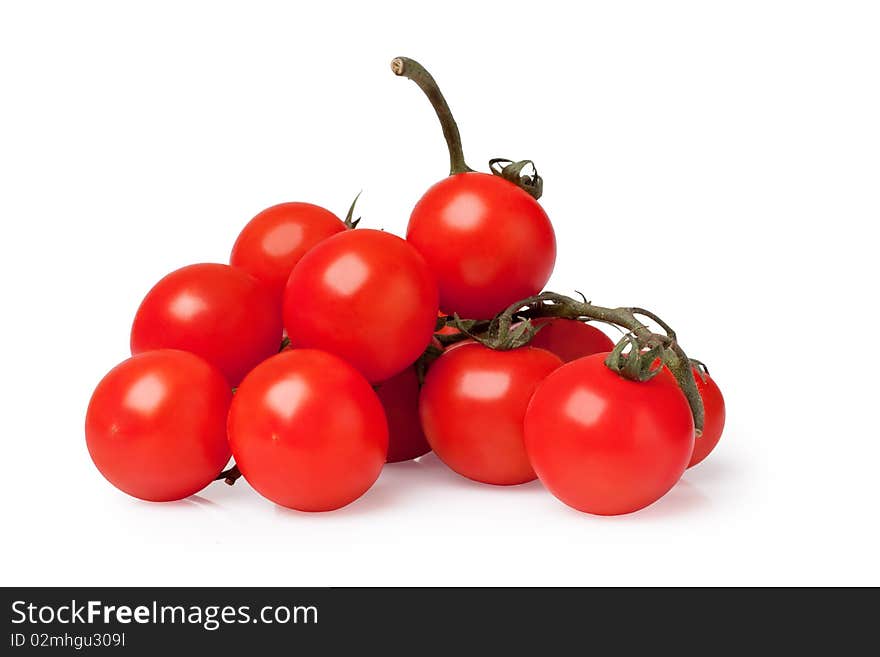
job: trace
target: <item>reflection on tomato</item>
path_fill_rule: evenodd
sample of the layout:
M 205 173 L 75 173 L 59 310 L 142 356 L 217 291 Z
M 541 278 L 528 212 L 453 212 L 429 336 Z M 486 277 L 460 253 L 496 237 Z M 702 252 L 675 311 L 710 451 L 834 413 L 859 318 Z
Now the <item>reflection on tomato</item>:
M 330 236 L 346 229 L 345 224 L 333 213 L 319 206 L 308 203 L 290 202 L 269 207 L 258 214 L 243 228 L 235 243 L 231 255 L 230 264 L 244 270 L 264 283 L 278 300 L 279 314 L 282 295 L 291 271 L 300 259 L 314 246 Z
M 405 240 L 378 230 L 358 229 L 337 234 L 320 243 L 304 256 L 294 269 L 285 290 L 284 323 L 293 346 L 321 349 L 340 356 L 353 365 L 373 383 L 385 381 L 414 363 L 432 339 L 438 311 L 436 283 L 423 258 Z
M 231 386 L 235 386 L 251 368 L 278 350 L 282 334 L 281 320 L 276 303 L 264 285 L 244 271 L 223 264 L 196 264 L 179 269 L 162 278 L 147 294 L 136 313 L 131 332 L 131 352 L 136 354 L 155 349 L 168 348 L 189 351 L 203 358 L 221 370 Z
M 477 343 L 468 343 L 446 351 L 429 369 L 420 397 L 420 414 L 424 431 L 430 445 L 439 458 L 457 473 L 480 482 L 501 485 L 518 484 L 533 480 L 535 475 L 527 456 L 523 442 L 523 420 L 530 397 L 538 384 L 562 363 L 558 357 L 542 349 L 527 347 L 506 351 L 495 351 Z
M 443 312 L 473 319 L 488 319 L 514 302 L 538 293 L 547 281 L 555 265 L 556 249 L 554 231 L 544 210 L 532 196 L 509 181 L 490 174 L 470 172 L 450 176 L 432 186 L 415 206 L 408 225 L 407 239 L 425 258 L 437 278 L 440 295 L 440 307 Z

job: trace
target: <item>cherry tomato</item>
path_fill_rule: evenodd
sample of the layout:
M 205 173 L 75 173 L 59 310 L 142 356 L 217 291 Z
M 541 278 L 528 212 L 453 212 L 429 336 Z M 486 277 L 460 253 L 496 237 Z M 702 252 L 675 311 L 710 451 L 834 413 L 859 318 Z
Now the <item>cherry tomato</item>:
M 318 350 L 295 349 L 278 354 L 258 365 L 242 382 L 236 393 L 229 413 L 228 430 L 232 453 L 243 476 L 260 494 L 279 505 L 303 511 L 325 511 L 340 508 L 360 497 L 376 480 L 385 461 L 388 444 L 388 430 L 382 405 L 368 382 L 352 366 L 335 356 Z
M 265 286 L 244 271 L 223 264 L 196 264 L 179 269 L 162 278 L 147 294 L 136 313 L 131 333 L 131 350 L 133 354 L 160 348 L 174 348 L 192 352 L 219 368 L 232 386 L 236 385 L 251 368 L 278 350 L 282 334 L 281 320 L 276 303 Z
M 150 501 L 170 501 L 188 497 L 208 485 L 220 473 L 230 456 L 226 433 L 226 418 L 232 395 L 229 385 L 219 370 L 191 353 L 174 350 L 157 350 L 136 355 L 113 368 L 100 382 L 91 397 L 86 416 L 85 432 L 88 450 L 99 471 L 110 483 L 131 496 Z
M 680 478 L 687 466 L 694 448 L 694 423 L 687 401 L 671 377 L 657 376 L 647 382 L 634 382 L 623 378 L 604 365 L 606 354 L 594 354 L 568 363 L 546 378 L 538 387 L 528 407 L 524 424 L 526 449 L 538 477 L 557 498 L 576 509 L 593 514 L 610 515 L 630 513 L 651 504 L 665 494 Z
M 384 407 L 389 429 L 389 441 L 387 463 L 411 460 L 428 453 L 431 449 L 422 430 L 418 409 L 420 385 L 415 367 L 410 367 L 378 386 L 377 394 Z
M 285 292 L 284 307 L 284 324 L 293 346 L 321 349 L 340 356 L 353 365 L 373 383 L 384 381 L 401 372 L 419 357 L 432 339 L 438 308 L 436 283 L 423 258 L 405 241 L 391 234 L 376 230 L 358 229 L 337 234 L 320 243 L 304 256 L 292 272 Z
M 529 345 L 545 349 L 557 355 L 566 363 L 588 355 L 611 351 L 615 345 L 608 336 L 596 327 L 579 321 L 559 318 L 540 318 L 532 321 L 534 325 L 541 327 Z
M 488 319 L 516 301 L 537 294 L 550 277 L 555 263 L 556 249 L 554 232 L 547 215 L 534 198 L 511 182 L 489 174 L 472 172 L 453 175 L 439 182 L 429 189 L 414 208 L 408 225 L 407 239 L 424 256 L 437 278 L 440 295 L 440 307 L 444 312 L 474 319 Z
M 307 251 L 328 237 L 346 229 L 345 224 L 332 212 L 313 204 L 297 202 L 289 202 L 270 207 L 257 214 L 245 227 L 236 240 L 231 255 L 230 264 L 244 270 L 265 284 L 276 297 L 280 306 L 283 292 L 292 269 Z
M 439 458 L 457 473 L 480 482 L 501 485 L 519 484 L 533 480 L 536 475 L 529 462 L 523 442 L 523 420 L 530 397 L 537 386 L 544 378 L 562 364 L 558 357 L 542 349 L 527 347 L 506 351 L 496 351 L 476 343 L 468 343 L 447 351 L 429 369 L 420 395 L 420 414 L 424 431 L 430 445 Z

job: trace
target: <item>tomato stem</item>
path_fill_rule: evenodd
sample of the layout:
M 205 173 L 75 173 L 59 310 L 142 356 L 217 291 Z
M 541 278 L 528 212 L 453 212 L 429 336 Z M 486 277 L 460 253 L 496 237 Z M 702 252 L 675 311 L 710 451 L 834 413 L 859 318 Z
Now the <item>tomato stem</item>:
M 358 217 L 357 219 L 353 219 L 354 210 L 358 200 L 362 193 L 362 189 L 355 197 L 350 206 L 347 213 L 344 223 L 347 229 L 355 229 L 359 223 L 363 217 Z
M 216 477 L 214 481 L 224 481 L 228 485 L 234 485 L 237 479 L 241 477 L 242 475 L 236 464 L 232 466 L 232 467 L 222 472 Z
M 459 129 L 447 102 L 431 74 L 420 64 L 415 60 L 405 57 L 397 57 L 391 61 L 391 68 L 395 75 L 407 78 L 415 82 L 425 94 L 431 103 L 440 122 L 449 152 L 450 162 L 450 175 L 474 171 L 467 164 L 464 157 Z
M 657 357 L 668 367 L 685 395 L 693 415 L 697 436 L 701 435 L 704 423 L 704 407 L 694 377 L 690 360 L 678 342 L 675 333 L 669 325 L 652 312 L 638 307 L 607 308 L 552 292 L 544 292 L 512 304 L 490 321 L 463 320 L 457 317 L 446 322 L 461 329 L 462 334 L 434 335 L 444 346 L 482 333 L 489 337 L 479 341 L 492 348 L 510 348 L 518 342 L 509 339 L 515 332 L 524 333 L 521 324 L 527 320 L 545 317 L 571 319 L 580 321 L 595 320 L 615 325 L 628 331 L 605 362 L 608 366 L 623 376 L 643 380 L 657 373 L 650 367 Z M 660 326 L 664 333 L 655 333 L 637 317 L 646 317 Z M 626 347 L 630 348 L 630 352 L 621 358 Z

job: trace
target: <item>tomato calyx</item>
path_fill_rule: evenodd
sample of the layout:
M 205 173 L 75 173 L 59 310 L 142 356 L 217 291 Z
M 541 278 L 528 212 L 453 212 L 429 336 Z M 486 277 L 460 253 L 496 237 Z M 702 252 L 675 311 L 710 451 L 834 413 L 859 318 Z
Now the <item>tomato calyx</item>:
M 607 367 L 625 378 L 635 381 L 647 381 L 653 378 L 661 372 L 663 367 L 662 362 L 663 346 L 655 342 L 652 346 L 648 346 L 633 333 L 628 333 L 617 343 L 605 361 Z
M 446 100 L 433 77 L 423 66 L 413 59 L 405 57 L 395 57 L 390 64 L 394 75 L 411 79 L 424 93 L 434 109 L 440 123 L 446 141 L 450 159 L 450 175 L 475 172 L 465 161 L 459 128 Z M 521 188 L 537 200 L 542 196 L 543 182 L 532 160 L 515 161 L 504 158 L 494 158 L 488 163 L 491 173 L 504 179 Z M 522 171 L 530 165 L 533 171 L 532 175 L 523 175 Z
M 528 319 L 513 324 L 500 321 L 500 315 L 487 322 L 481 322 L 473 320 L 462 320 L 456 313 L 449 324 L 455 327 L 465 336 L 491 349 L 505 351 L 519 348 L 528 345 L 542 327 L 536 326 Z
M 362 190 L 358 192 L 358 193 L 353 200 L 349 208 L 345 218 L 344 223 L 347 229 L 355 229 L 359 223 L 363 217 L 358 217 L 357 219 L 353 219 L 353 216 L 356 204 L 362 194 Z

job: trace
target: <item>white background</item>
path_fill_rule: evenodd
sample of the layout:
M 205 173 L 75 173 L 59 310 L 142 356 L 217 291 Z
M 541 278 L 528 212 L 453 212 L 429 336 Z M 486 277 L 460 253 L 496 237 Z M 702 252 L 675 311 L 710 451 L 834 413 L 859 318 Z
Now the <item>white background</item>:
M 880 438 L 877 422 L 877 223 L 880 218 L 880 20 L 871 2 L 398 2 L 350 3 L 7 2 L 0 8 L 0 161 L 2 405 L 2 584 L 185 584 L 324 585 L 403 584 L 880 584 L 877 505 Z M 546 182 L 543 203 L 558 230 L 559 256 L 550 289 L 584 291 L 595 303 L 653 308 L 675 326 L 688 353 L 707 362 L 728 399 L 728 426 L 717 451 L 656 505 L 628 517 L 598 518 L 569 510 L 535 483 L 510 489 L 476 485 L 454 474 L 435 459 L 389 467 L 366 496 L 340 512 L 311 515 L 276 508 L 240 482 L 232 488 L 216 483 L 195 498 L 165 505 L 136 502 L 100 478 L 86 454 L 82 425 L 91 390 L 106 370 L 127 356 L 129 323 L 145 291 L 166 272 L 191 262 L 225 261 L 237 232 L 256 211 L 283 200 L 308 200 L 342 213 L 359 189 L 364 225 L 402 232 L 415 200 L 446 172 L 447 154 L 431 109 L 414 84 L 391 75 L 389 60 L 402 53 L 430 67 L 455 110 L 472 167 L 498 156 L 535 159 Z

